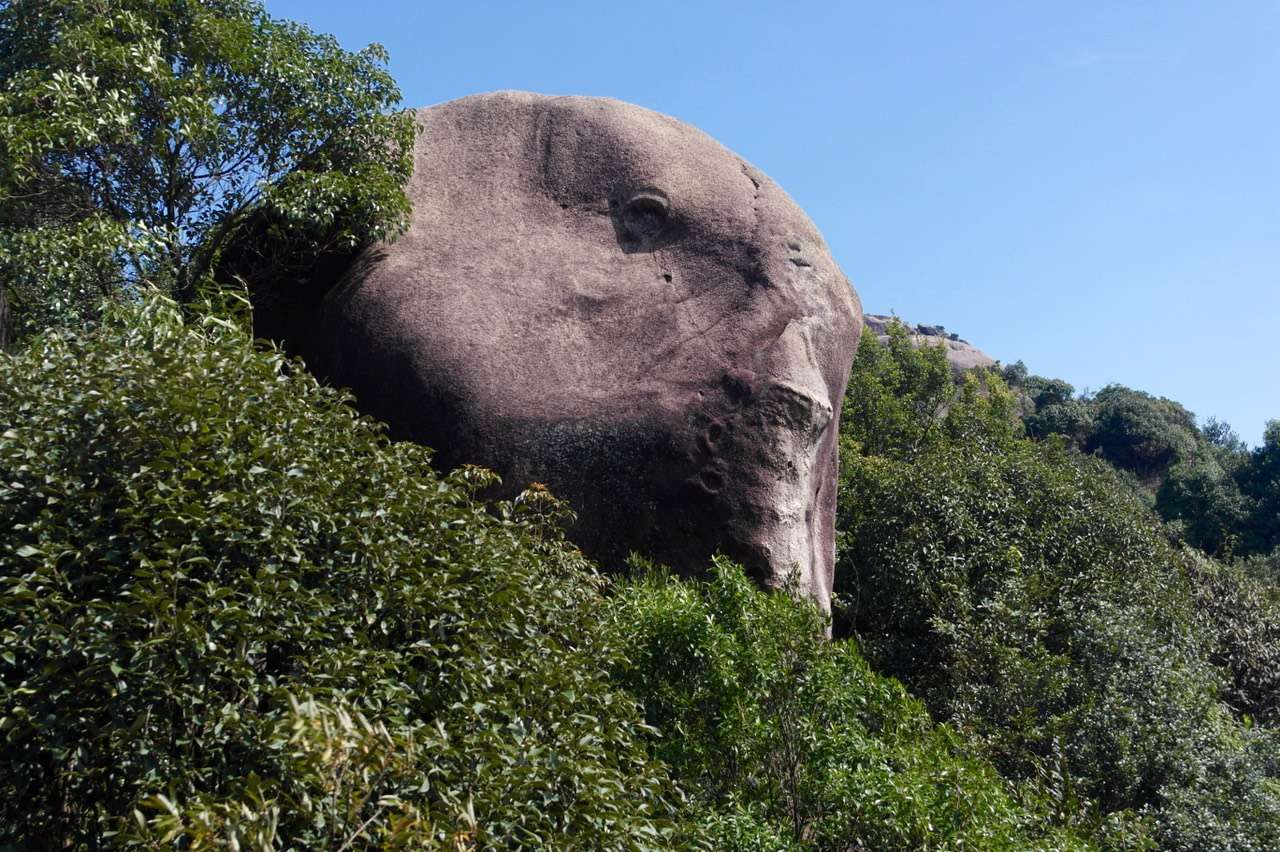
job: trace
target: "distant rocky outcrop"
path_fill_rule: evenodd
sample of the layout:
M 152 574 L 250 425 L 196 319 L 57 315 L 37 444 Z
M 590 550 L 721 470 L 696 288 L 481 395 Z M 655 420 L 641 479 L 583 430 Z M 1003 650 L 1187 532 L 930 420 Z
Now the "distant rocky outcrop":
M 282 338 L 320 377 L 354 390 L 360 408 L 390 425 L 393 435 L 431 445 L 442 468 L 473 462 L 500 472 L 509 493 L 541 481 L 579 513 L 569 537 L 608 568 L 637 551 L 684 573 L 703 570 L 717 551 L 739 560 L 766 587 L 788 583 L 828 609 L 833 581 L 838 409 L 862 328 L 857 298 L 810 219 L 772 180 L 711 138 L 672 118 L 614 100 L 507 92 L 465 98 L 418 112 L 421 134 L 409 193 L 413 206 L 411 227 L 397 242 L 369 247 L 318 305 L 299 311 L 259 290 L 259 332 Z
M 881 315 L 865 314 L 863 318 L 864 327 L 868 333 L 874 334 L 881 343 L 887 342 L 888 338 L 887 326 L 894 321 L 901 322 L 910 335 L 913 343 L 918 346 L 927 345 L 940 345 L 945 348 L 948 361 L 956 371 L 997 366 L 998 361 L 961 338 L 957 334 L 949 333 L 942 325 L 913 325 L 902 321 L 895 317 Z

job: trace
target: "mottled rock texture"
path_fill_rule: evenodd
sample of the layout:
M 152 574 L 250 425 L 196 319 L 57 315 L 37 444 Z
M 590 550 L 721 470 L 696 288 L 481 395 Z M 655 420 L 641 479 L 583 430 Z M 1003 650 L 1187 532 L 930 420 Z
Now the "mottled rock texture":
M 469 462 L 496 469 L 511 492 L 536 480 L 571 502 L 580 516 L 569 535 L 607 568 L 637 551 L 684 572 L 700 570 L 716 550 L 740 560 L 767 586 L 778 586 L 794 570 L 801 590 L 827 608 L 832 584 L 837 414 L 861 328 L 859 301 L 810 220 L 768 177 L 706 135 L 672 118 L 614 100 L 504 92 L 460 99 L 418 112 L 422 129 L 411 186 L 412 225 L 399 241 L 365 250 L 317 306 L 260 298 L 259 330 L 284 339 L 322 378 L 354 390 L 362 410 L 389 423 L 394 436 L 434 446 L 442 469 Z
M 915 346 L 932 345 L 944 347 L 947 359 L 952 368 L 958 372 L 970 369 L 996 366 L 998 362 L 987 354 L 956 335 L 948 332 L 941 326 L 913 325 L 904 322 L 903 325 Z M 864 318 L 865 331 L 876 336 L 882 343 L 888 340 L 887 326 L 896 318 L 883 315 L 866 314 Z

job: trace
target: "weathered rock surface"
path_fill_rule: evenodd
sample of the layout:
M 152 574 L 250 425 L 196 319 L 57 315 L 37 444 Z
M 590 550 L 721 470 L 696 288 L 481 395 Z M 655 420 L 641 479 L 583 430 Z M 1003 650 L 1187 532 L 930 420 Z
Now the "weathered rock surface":
M 996 366 L 998 361 L 954 334 L 948 333 L 942 326 L 914 325 L 902 323 L 909 334 L 914 345 L 939 345 L 944 347 L 947 359 L 954 370 L 959 371 L 975 368 Z M 864 327 L 866 331 L 876 336 L 882 343 L 888 340 L 887 326 L 896 318 L 883 315 L 866 314 L 863 318 Z
M 607 567 L 638 551 L 685 572 L 699 570 L 717 550 L 743 561 L 765 585 L 778 586 L 796 568 L 801 591 L 828 607 L 832 582 L 837 415 L 861 328 L 860 304 L 813 224 L 773 181 L 703 133 L 672 118 L 614 100 L 504 92 L 465 98 L 418 112 L 422 129 L 411 186 L 412 225 L 400 240 L 365 251 L 338 285 L 305 318 L 273 316 L 270 299 L 259 308 L 261 328 L 288 328 L 288 343 L 318 375 L 354 391 L 361 409 L 389 424 L 395 436 L 434 446 L 442 469 L 473 462 L 496 470 L 512 492 L 536 480 L 570 502 L 580 515 L 569 536 Z

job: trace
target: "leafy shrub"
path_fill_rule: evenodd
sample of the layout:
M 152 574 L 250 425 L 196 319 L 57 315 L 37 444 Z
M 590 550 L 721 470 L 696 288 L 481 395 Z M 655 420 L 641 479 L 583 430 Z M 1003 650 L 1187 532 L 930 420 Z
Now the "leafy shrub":
M 259 351 L 236 325 L 214 321 L 184 325 L 176 306 L 153 296 L 141 308 L 122 310 L 95 336 L 46 335 L 19 356 L 0 356 L 0 675 L 0 844 L 88 848 L 117 843 L 126 828 L 151 843 L 329 848 L 343 838 L 357 846 L 627 848 L 660 845 L 676 810 L 676 794 L 646 753 L 646 732 L 633 699 L 606 684 L 618 652 L 595 633 L 602 597 L 593 570 L 556 532 L 561 509 L 545 492 L 528 492 L 514 502 L 485 505 L 472 495 L 493 476 L 473 468 L 442 478 L 431 471 L 428 449 L 388 442 L 373 423 L 356 417 L 342 394 L 323 387 L 275 353 Z
M 275 229 L 282 268 L 340 245 L 348 248 L 400 232 L 407 224 L 409 204 L 403 188 L 412 170 L 413 121 L 395 109 L 401 94 L 386 69 L 388 54 L 377 44 L 353 53 L 303 25 L 270 17 L 259 0 L 57 0 L 8 0 L 0 5 L 0 279 L 18 338 L 52 325 L 96 321 L 104 297 L 126 298 L 144 284 L 167 289 L 185 302 L 194 299 L 246 219 L 268 215 Z M 258 257 L 261 274 L 282 271 L 266 258 Z
M 1235 712 L 1272 726 L 1280 724 L 1280 588 L 1271 580 L 1251 576 L 1244 567 L 1224 565 L 1189 552 L 1186 557 L 1191 567 L 1197 614 L 1206 622 L 1212 640 L 1211 659 L 1228 675 L 1222 698 Z
M 1230 471 L 1224 467 L 1218 453 L 1198 452 L 1185 459 L 1181 459 L 1173 464 L 1156 492 L 1155 507 L 1161 517 L 1177 525 L 1178 536 L 1187 543 L 1210 554 L 1229 554 L 1237 547 L 1249 514 L 1249 503 L 1240 490 Z
M 983 849 L 1082 848 L 1086 845 L 1063 833 L 1037 837 L 1037 818 L 1014 802 L 991 767 L 965 755 L 961 740 L 951 730 L 933 725 L 923 708 L 894 681 L 874 674 L 851 642 L 823 642 L 824 620 L 810 605 L 755 589 L 735 565 L 717 560 L 709 583 L 683 583 L 655 575 L 624 585 L 612 603 L 610 629 L 623 651 L 618 677 L 644 704 L 647 721 L 665 734 L 654 742 L 656 753 L 708 814 L 703 825 L 717 849 Z
M 1117 385 L 1111 385 L 1098 392 L 1091 401 L 1095 412 L 1094 428 L 1085 449 L 1090 452 L 1097 451 L 1111 463 L 1144 479 L 1158 478 L 1176 459 L 1188 456 L 1195 447 L 1198 436 L 1193 415 L 1176 402 Z
M 933 440 L 910 450 L 873 439 L 896 430 L 895 422 L 845 422 L 838 514 L 837 634 L 854 635 L 876 670 L 900 678 L 935 716 L 976 739 L 1007 778 L 1046 783 L 1065 821 L 1086 831 L 1105 831 L 1107 819 L 1146 823 L 1163 849 L 1263 849 L 1280 841 L 1280 799 L 1270 731 L 1242 724 L 1220 700 L 1225 660 L 1233 655 L 1244 682 L 1270 676 L 1270 660 L 1239 650 L 1240 642 L 1198 616 L 1194 564 L 1169 545 L 1158 522 L 1100 459 L 1081 458 L 1058 439 L 1037 444 L 1013 437 L 997 418 L 966 415 L 967 429 L 950 428 L 956 407 L 941 416 Z M 879 360 L 860 357 L 854 372 L 879 369 Z M 851 418 L 876 409 L 854 404 Z M 862 379 L 853 388 L 876 387 L 876 381 Z M 890 451 L 872 454 L 866 447 L 887 445 Z M 922 357 L 905 349 L 894 358 Z

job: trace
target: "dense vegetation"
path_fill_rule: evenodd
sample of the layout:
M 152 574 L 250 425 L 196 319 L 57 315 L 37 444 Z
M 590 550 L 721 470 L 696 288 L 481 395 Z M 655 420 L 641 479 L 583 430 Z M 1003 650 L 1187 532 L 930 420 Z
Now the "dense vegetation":
M 975 738 L 1007 778 L 1044 781 L 1062 804 L 1062 819 L 1087 830 L 1114 820 L 1151 835 L 1162 849 L 1267 848 L 1280 842 L 1280 788 L 1277 784 L 1276 732 L 1255 722 L 1275 719 L 1278 604 L 1274 588 L 1172 543 L 1157 520 L 1106 462 L 1072 450 L 1062 438 L 1038 443 L 1019 437 L 1013 398 L 998 375 L 970 376 L 957 388 L 940 349 L 916 350 L 898 329 L 885 347 L 872 339 L 863 343 L 844 414 L 837 589 L 843 600 L 836 627 L 857 638 L 874 668 L 902 679 L 935 715 Z
M 203 848 L 230 841 L 254 848 L 508 848 L 848 848 L 1087 848 L 1088 843 L 1050 824 L 1044 800 L 1019 801 L 963 737 L 935 723 L 898 683 L 872 673 L 852 643 L 826 643 L 822 617 L 807 604 L 754 589 L 737 566 L 717 562 L 711 583 L 686 585 L 653 572 L 606 595 L 602 579 L 560 535 L 566 509 L 536 489 L 509 503 L 485 504 L 473 496 L 492 476 L 475 468 L 438 476 L 424 447 L 392 443 L 331 391 L 223 318 L 189 323 L 172 303 L 153 296 L 140 307 L 115 309 L 96 334 L 48 334 L 0 362 L 0 524 L 12 532 L 0 548 L 0 709 L 4 742 L 0 843 L 94 848 L 123 842 Z
M 0 362 L 0 522 L 12 532 L 0 549 L 0 709 L 6 753 L 0 842 L 91 847 L 131 841 L 204 847 L 231 839 L 254 848 L 556 845 L 631 848 L 1071 848 L 1264 849 L 1280 841 L 1276 745 L 1280 643 L 1275 590 L 1243 571 L 1171 544 L 1146 508 L 1103 462 L 1017 436 L 1012 397 L 994 374 L 956 388 L 939 353 L 914 350 L 901 335 L 860 354 L 844 424 L 837 632 L 854 638 L 826 643 L 820 616 L 804 604 L 753 589 L 734 566 L 718 562 L 706 583 L 680 583 L 649 567 L 611 591 L 560 534 L 565 510 L 543 491 L 489 506 L 473 496 L 489 475 L 471 468 L 443 478 L 430 468 L 428 450 L 390 442 L 331 392 L 225 319 L 190 320 L 156 296 L 140 307 L 122 308 L 96 333 L 47 334 Z
M 270 221 L 276 253 L 255 263 L 263 275 L 293 269 L 319 254 L 395 233 L 404 226 L 409 208 L 402 189 L 409 172 L 413 129 L 409 116 L 392 110 L 401 98 L 378 45 L 353 54 L 302 25 L 269 17 L 256 0 L 5 0 L 0 3 L 0 320 L 0 346 L 49 326 L 93 321 L 105 300 L 127 297 L 145 283 L 188 301 L 209 284 L 217 262 L 249 219 Z
M 642 701 L 647 721 L 662 733 L 653 748 L 701 812 L 704 835 L 715 849 L 1084 849 L 1089 844 L 1049 825 L 1047 801 L 1017 802 L 992 768 L 972 756 L 972 747 L 950 729 L 933 725 L 925 709 L 896 682 L 871 671 L 853 642 L 824 642 L 825 620 L 814 610 L 787 597 L 761 593 L 732 565 L 718 560 L 707 583 L 684 583 L 655 574 L 624 584 L 611 603 L 612 629 L 622 653 L 614 678 Z
M 1254 557 L 1257 565 L 1275 564 L 1280 557 L 1280 420 L 1268 424 L 1262 445 L 1250 451 L 1229 426 L 1212 418 L 1198 426 L 1195 416 L 1178 403 L 1115 384 L 1094 394 L 1077 396 L 1070 384 L 1030 374 L 1020 362 L 1004 369 L 1003 377 L 1019 395 L 1028 435 L 1037 440 L 1059 435 L 1080 451 L 1097 455 L 1124 473 L 1133 489 L 1170 524 L 1172 534 L 1216 557 Z
M 377 48 L 356 55 L 250 1 L 0 0 L 0 344 L 0 474 L 0 845 L 24 848 L 312 848 L 1079 849 L 1262 850 L 1280 845 L 1280 422 L 1250 451 L 1221 423 L 1200 424 L 1179 404 L 1116 386 L 1088 396 L 1017 366 L 954 378 L 940 350 L 913 348 L 899 328 L 886 345 L 864 338 L 842 414 L 835 641 L 809 605 L 755 589 L 735 566 L 717 559 L 704 582 L 679 582 L 637 556 L 633 578 L 607 581 L 563 538 L 568 509 L 537 487 L 506 503 L 479 499 L 493 475 L 475 468 L 435 472 L 429 449 L 396 443 L 274 349 L 251 340 L 236 297 L 212 284 L 220 263 L 305 283 L 317 263 L 401 226 L 410 128 Z
M 233 323 L 189 325 L 169 303 L 154 299 L 88 337 L 46 335 L 20 356 L 0 358 L 0 527 L 7 531 L 0 549 L 0 843 L 97 848 L 123 832 L 199 845 L 232 837 L 255 848 L 336 848 L 349 840 L 389 846 L 633 846 L 651 844 L 670 828 L 679 796 L 644 747 L 646 733 L 633 700 L 605 679 L 620 650 L 597 635 L 601 587 L 590 566 L 555 534 L 558 506 L 543 491 L 488 507 L 470 496 L 491 477 L 475 469 L 437 477 L 425 448 L 387 442 L 376 425 L 357 417 L 344 398 L 270 352 L 260 353 Z

